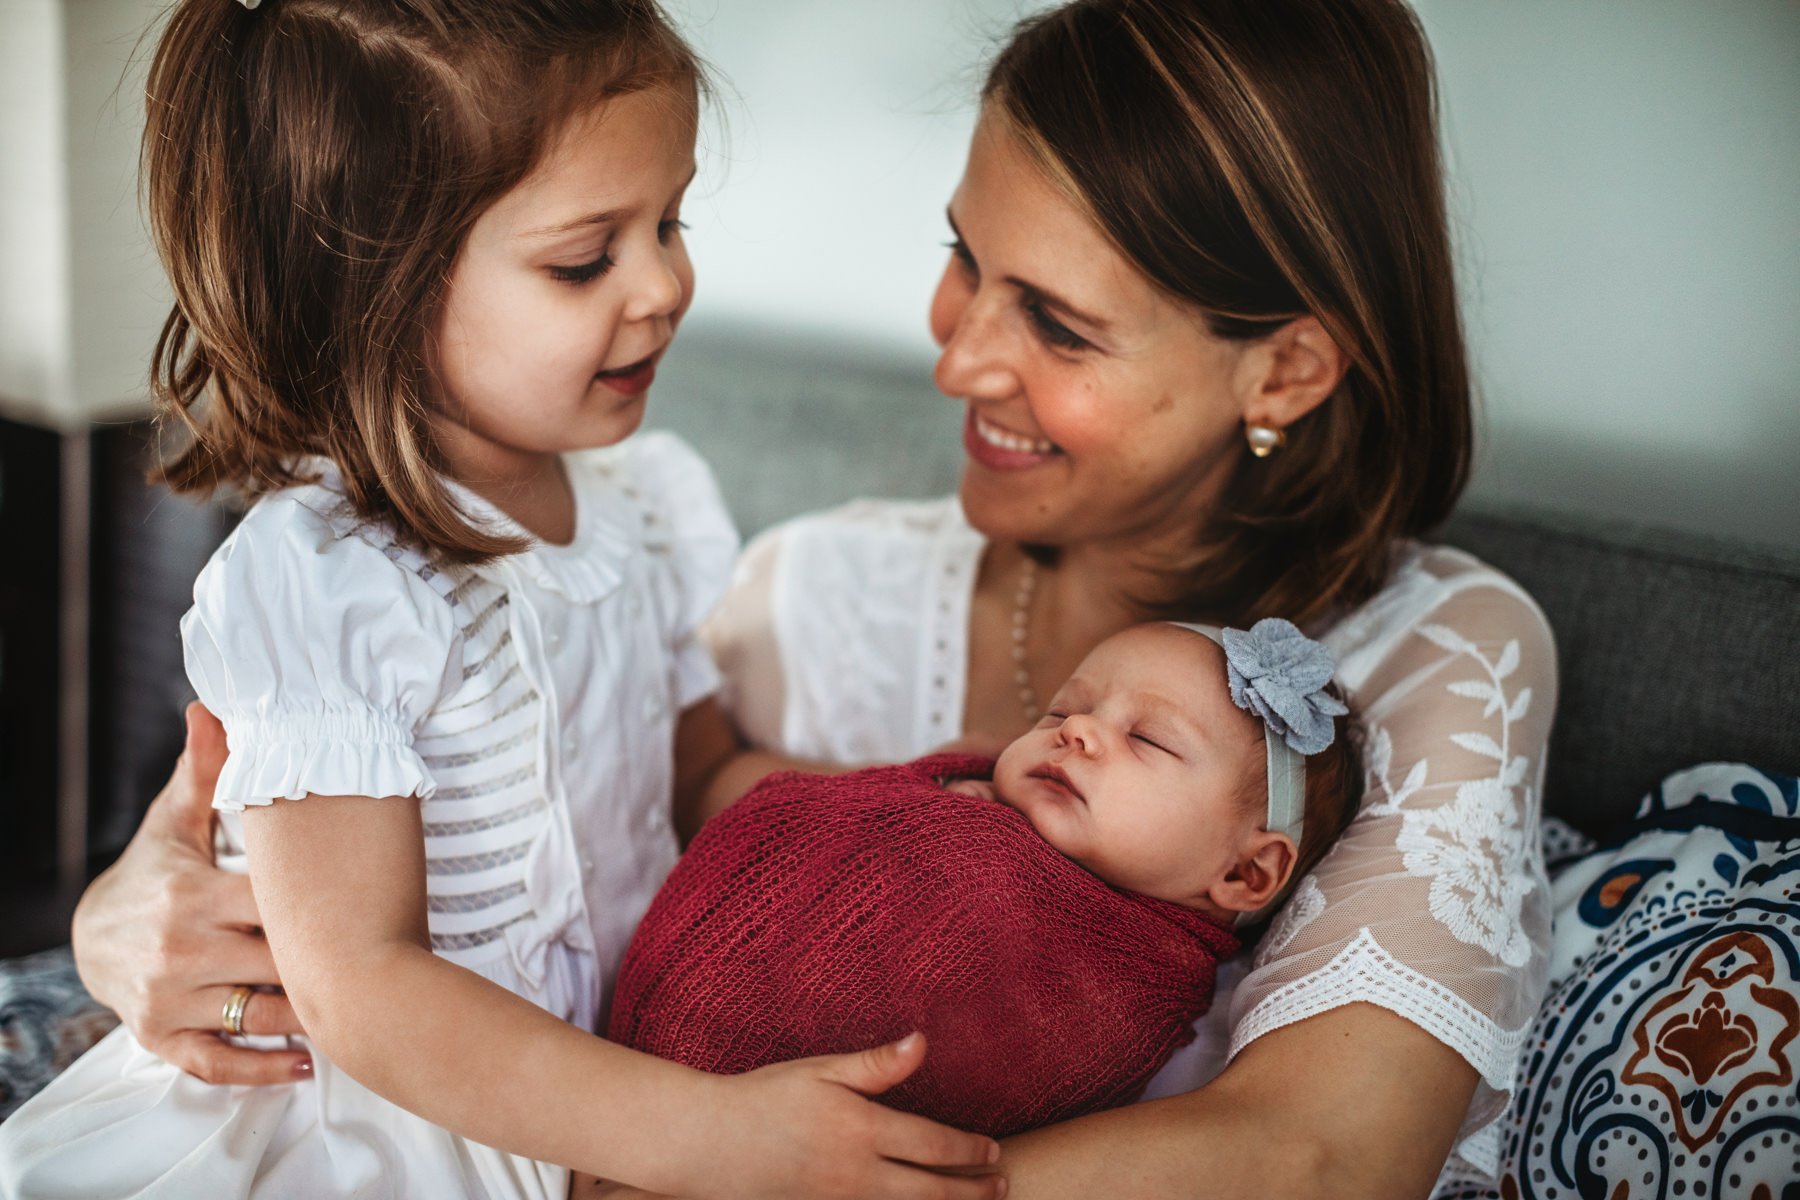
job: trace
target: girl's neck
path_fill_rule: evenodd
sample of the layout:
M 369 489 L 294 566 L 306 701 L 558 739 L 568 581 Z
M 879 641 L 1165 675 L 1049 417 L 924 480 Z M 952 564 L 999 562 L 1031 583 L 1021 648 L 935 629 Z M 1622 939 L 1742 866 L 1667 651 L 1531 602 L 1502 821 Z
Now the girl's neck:
M 573 492 L 558 454 L 458 455 L 453 447 L 446 447 L 446 471 L 451 478 L 498 509 L 533 537 L 555 546 L 571 543 L 576 531 L 576 511 Z

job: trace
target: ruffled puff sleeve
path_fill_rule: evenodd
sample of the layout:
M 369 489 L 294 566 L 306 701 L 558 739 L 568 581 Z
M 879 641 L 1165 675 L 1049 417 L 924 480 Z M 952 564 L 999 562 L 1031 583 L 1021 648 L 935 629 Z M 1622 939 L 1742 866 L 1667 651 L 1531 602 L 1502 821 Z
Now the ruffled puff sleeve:
M 692 447 L 671 432 L 655 431 L 640 433 L 622 446 L 630 450 L 630 469 L 644 506 L 644 543 L 652 558 L 652 580 L 674 664 L 675 703 L 679 709 L 688 707 L 718 690 L 722 678 L 699 633 L 729 588 L 740 539 L 710 467 Z
M 451 607 L 405 561 L 412 556 L 374 544 L 284 494 L 261 501 L 203 569 L 195 584 L 194 605 L 181 622 L 186 670 L 199 699 L 224 723 L 230 752 L 215 789 L 214 807 L 226 812 L 314 794 L 428 798 L 436 784 L 413 744 L 413 731 L 460 673 Z

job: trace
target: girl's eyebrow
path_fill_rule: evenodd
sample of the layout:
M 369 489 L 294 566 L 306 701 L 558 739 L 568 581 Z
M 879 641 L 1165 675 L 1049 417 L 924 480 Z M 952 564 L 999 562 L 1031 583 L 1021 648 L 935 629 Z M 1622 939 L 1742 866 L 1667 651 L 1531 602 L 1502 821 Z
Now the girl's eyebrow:
M 580 230 L 615 223 L 625 215 L 626 210 L 615 208 L 588 214 L 570 221 L 520 233 L 520 237 L 530 239 L 550 239 Z
M 580 230 L 614 223 L 627 216 L 630 210 L 625 208 L 613 208 L 588 214 L 567 222 L 523 232 L 517 236 L 530 239 L 549 239 Z M 676 191 L 677 195 L 685 191 L 692 183 L 697 174 L 697 163 L 690 167 L 688 174 Z
M 1037 300 L 1042 305 L 1086 325 L 1096 333 L 1103 335 L 1111 332 L 1111 323 L 1074 305 L 1050 289 L 1017 276 L 1003 276 L 1004 281 Z M 958 242 L 966 244 L 966 240 L 949 209 L 946 207 L 946 219 Z

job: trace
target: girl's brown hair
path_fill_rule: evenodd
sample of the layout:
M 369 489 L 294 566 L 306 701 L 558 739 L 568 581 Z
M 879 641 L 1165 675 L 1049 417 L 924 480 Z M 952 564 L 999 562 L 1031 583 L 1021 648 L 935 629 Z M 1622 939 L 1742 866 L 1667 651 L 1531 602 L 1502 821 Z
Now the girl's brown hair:
M 1431 59 L 1418 22 L 1402 0 L 1077 0 L 1022 23 L 990 71 L 983 93 L 985 111 L 1002 119 L 1049 175 L 1151 281 L 1200 313 L 1215 336 L 1253 340 L 1304 314 L 1315 315 L 1351 362 L 1346 378 L 1330 399 L 1289 428 L 1286 448 L 1261 461 L 1244 451 L 1179 577 L 1177 613 L 1244 624 L 1274 614 L 1304 623 L 1372 596 L 1385 578 L 1396 537 L 1424 533 L 1447 517 L 1467 478 L 1473 421 L 1443 197 Z
M 267 0 L 253 12 L 233 0 L 184 0 L 175 6 L 150 66 L 142 162 L 151 230 L 176 298 L 153 355 L 152 388 L 164 417 L 185 427 L 189 443 L 161 466 L 157 476 L 178 491 L 206 493 L 224 485 L 251 496 L 302 481 L 305 455 L 335 461 L 354 509 L 456 559 L 471 562 L 522 547 L 471 523 L 443 484 L 430 433 L 429 347 L 453 260 L 477 216 L 530 172 L 569 117 L 611 96 L 664 85 L 691 99 L 704 81 L 700 64 L 652 0 Z

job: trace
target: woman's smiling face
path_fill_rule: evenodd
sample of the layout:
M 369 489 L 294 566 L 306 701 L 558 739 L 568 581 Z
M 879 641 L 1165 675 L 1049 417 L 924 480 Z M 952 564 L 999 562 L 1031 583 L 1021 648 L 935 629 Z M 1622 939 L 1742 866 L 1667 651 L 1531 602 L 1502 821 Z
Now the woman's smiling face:
M 939 389 L 967 404 L 962 502 L 972 524 L 992 538 L 1055 545 L 1100 541 L 1186 546 L 1241 450 L 1239 428 L 1253 383 L 1243 361 L 1248 344 L 1211 335 L 1199 313 L 1169 297 L 1139 272 L 1038 167 L 1003 122 L 985 113 L 975 133 L 965 173 L 948 207 L 956 242 L 931 307 L 931 331 L 943 349 L 934 375 Z

